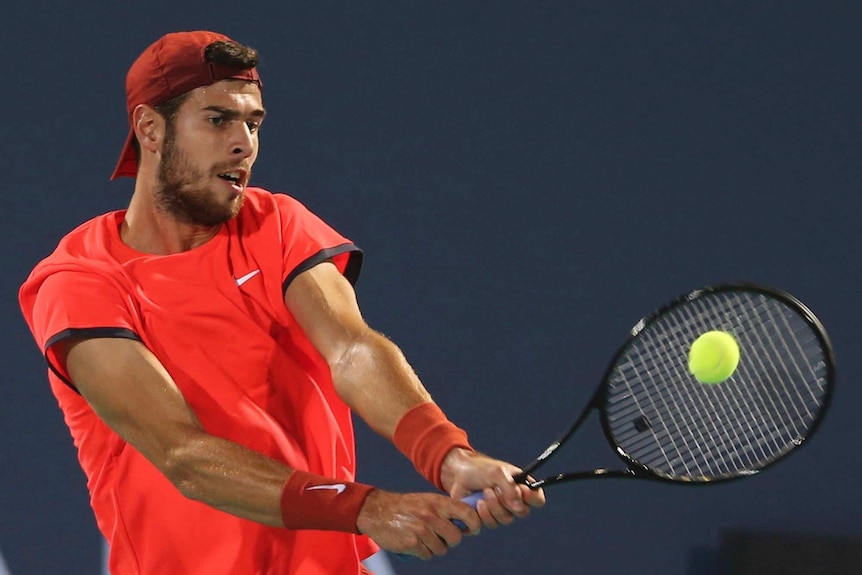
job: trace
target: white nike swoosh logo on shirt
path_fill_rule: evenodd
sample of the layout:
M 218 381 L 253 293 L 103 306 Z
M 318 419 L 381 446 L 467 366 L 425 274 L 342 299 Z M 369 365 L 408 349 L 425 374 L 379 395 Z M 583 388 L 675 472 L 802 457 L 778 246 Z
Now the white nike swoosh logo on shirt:
M 339 483 L 337 484 L 327 484 L 314 486 L 306 488 L 306 491 L 317 490 L 335 490 L 339 494 L 343 492 L 346 488 L 346 484 Z
M 250 272 L 240 277 L 235 279 L 237 287 L 242 285 L 255 276 L 260 273 L 260 269 L 255 270 Z

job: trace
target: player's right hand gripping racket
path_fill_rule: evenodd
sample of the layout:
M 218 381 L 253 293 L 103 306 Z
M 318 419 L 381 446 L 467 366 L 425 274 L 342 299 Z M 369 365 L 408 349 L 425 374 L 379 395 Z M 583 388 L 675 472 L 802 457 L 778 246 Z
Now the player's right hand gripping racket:
M 682 296 L 636 323 L 607 369 L 602 382 L 590 402 L 573 424 L 515 479 L 533 489 L 574 480 L 594 478 L 641 478 L 691 484 L 706 484 L 750 476 L 776 462 L 808 441 L 816 430 L 829 405 L 835 378 L 832 346 L 823 325 L 805 305 L 787 293 L 753 284 L 730 284 L 699 289 Z M 594 409 L 598 412 L 605 437 L 624 465 L 618 468 L 559 473 L 539 479 L 528 479 L 572 436 Z M 688 355 L 693 341 L 706 331 L 719 330 L 732 335 L 741 350 L 738 368 L 722 383 L 703 384 L 688 371 Z M 477 492 L 463 499 L 475 507 L 482 494 Z

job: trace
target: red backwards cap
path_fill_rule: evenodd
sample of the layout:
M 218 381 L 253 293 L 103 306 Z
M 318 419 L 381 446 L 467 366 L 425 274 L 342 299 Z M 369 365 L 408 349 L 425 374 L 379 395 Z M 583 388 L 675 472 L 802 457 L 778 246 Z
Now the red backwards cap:
M 228 37 L 217 33 L 205 31 L 169 33 L 148 47 L 131 66 L 128 72 L 126 82 L 127 108 L 130 126 L 134 109 L 141 104 L 155 106 L 194 89 L 227 79 L 243 79 L 262 85 L 256 68 L 240 69 L 207 62 L 204 56 L 205 48 L 216 41 L 232 41 Z M 133 177 L 137 176 L 137 160 L 134 144 L 135 133 L 132 127 L 111 180 L 123 176 Z

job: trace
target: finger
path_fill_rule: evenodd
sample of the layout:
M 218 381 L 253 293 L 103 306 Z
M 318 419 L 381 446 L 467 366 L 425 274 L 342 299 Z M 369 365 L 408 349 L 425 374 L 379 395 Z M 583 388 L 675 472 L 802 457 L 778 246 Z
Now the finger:
M 514 520 L 514 515 L 506 506 L 500 497 L 500 488 L 485 489 L 485 501 L 488 510 L 498 524 L 506 525 L 511 524 Z
M 420 536 L 421 543 L 427 550 L 430 554 L 429 558 L 435 556 L 443 556 L 448 550 L 448 545 L 446 541 L 439 536 L 432 530 L 428 530 Z
M 526 516 L 529 512 L 529 508 L 524 502 L 523 498 L 522 485 L 516 484 L 510 476 L 509 481 L 502 483 L 495 487 L 495 492 L 501 505 L 505 507 L 507 511 L 519 517 Z
M 455 515 L 455 512 L 448 511 L 445 517 L 442 517 L 432 525 L 439 539 L 449 548 L 456 546 L 461 542 L 464 534 L 460 527 L 453 523 L 452 519 Z M 475 516 L 476 512 L 468 507 L 468 511 Z M 461 512 L 459 505 L 456 511 Z M 476 523 L 475 518 L 471 522 Z M 470 520 L 469 515 L 466 519 Z
M 524 485 L 515 481 L 515 477 L 519 477 L 523 471 L 519 468 L 512 466 L 507 473 L 506 481 L 497 484 L 497 493 L 505 507 L 514 514 L 520 517 L 526 516 L 529 512 L 529 507 L 524 500 Z
M 433 552 L 425 546 L 423 542 L 419 541 L 415 546 L 398 554 L 398 556 L 404 559 L 408 559 L 411 557 L 416 557 L 424 561 L 434 557 Z
M 481 531 L 482 521 L 476 509 L 471 505 L 465 503 L 454 508 L 448 518 L 453 522 L 460 522 L 455 524 L 459 527 L 461 534 L 476 535 Z
M 477 506 L 476 511 L 479 516 L 483 526 L 492 529 L 496 529 L 499 525 L 499 523 L 490 511 L 486 501 L 483 496 L 483 499 L 477 502 Z
M 399 545 L 393 545 L 387 548 L 391 551 L 395 552 L 396 556 L 404 560 L 415 558 L 426 560 L 433 558 L 433 553 L 425 544 L 424 539 L 417 531 L 411 531 L 404 534 Z
M 530 507 L 536 508 L 543 507 L 546 502 L 544 492 L 541 488 L 537 489 L 531 489 L 526 486 L 521 486 L 523 501 Z

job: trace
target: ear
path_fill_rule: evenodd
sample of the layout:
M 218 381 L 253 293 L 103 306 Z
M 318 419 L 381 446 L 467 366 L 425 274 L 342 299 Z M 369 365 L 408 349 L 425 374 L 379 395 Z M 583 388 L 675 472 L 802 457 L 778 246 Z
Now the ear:
M 136 137 L 142 149 L 152 152 L 158 152 L 161 146 L 165 131 L 165 122 L 163 117 L 151 107 L 143 104 L 137 106 L 133 112 L 132 123 Z

